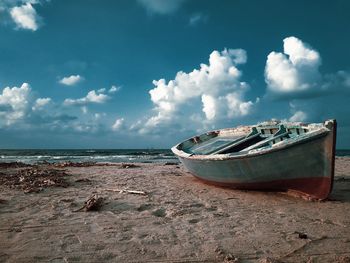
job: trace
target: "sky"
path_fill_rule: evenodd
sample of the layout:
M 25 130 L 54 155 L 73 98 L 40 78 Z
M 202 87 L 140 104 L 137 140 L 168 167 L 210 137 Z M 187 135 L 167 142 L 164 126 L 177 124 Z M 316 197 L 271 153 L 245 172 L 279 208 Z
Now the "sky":
M 256 123 L 273 119 L 301 122 L 321 122 L 334 117 L 338 122 L 337 149 L 350 149 L 350 15 L 350 2 L 346 0 L 323 1 L 237 0 L 117 0 L 0 0 L 0 148 L 168 148 L 189 137 L 210 130 Z

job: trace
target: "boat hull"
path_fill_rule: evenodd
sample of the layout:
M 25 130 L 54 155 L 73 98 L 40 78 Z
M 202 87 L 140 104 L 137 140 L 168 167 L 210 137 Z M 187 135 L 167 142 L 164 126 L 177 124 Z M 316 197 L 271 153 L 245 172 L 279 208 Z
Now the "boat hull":
M 245 157 L 219 158 L 214 160 L 191 157 L 178 156 L 180 160 L 183 164 L 194 176 L 207 183 L 222 186 L 239 189 L 286 191 L 293 191 L 310 198 L 322 200 L 327 198 L 332 189 L 333 178 L 334 174 L 335 128 L 335 122 L 330 132 L 322 136 L 298 143 L 272 151 Z

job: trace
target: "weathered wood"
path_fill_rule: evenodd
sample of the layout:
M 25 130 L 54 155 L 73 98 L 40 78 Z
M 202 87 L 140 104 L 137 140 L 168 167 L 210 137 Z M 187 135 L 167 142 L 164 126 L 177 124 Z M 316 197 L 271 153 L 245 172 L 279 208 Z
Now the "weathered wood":
M 134 194 L 141 195 L 147 195 L 148 193 L 144 191 L 135 190 L 119 189 L 105 189 L 106 191 L 110 191 L 122 193 Z

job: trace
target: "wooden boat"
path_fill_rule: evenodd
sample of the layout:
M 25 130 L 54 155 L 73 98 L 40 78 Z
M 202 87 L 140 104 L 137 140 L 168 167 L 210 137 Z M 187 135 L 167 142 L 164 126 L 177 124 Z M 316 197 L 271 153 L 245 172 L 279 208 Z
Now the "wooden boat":
M 336 135 L 336 120 L 328 120 L 323 123 L 308 124 L 274 121 L 266 122 L 251 126 L 243 126 L 213 131 L 194 137 L 180 143 L 172 148 L 173 153 L 178 157 L 183 165 L 196 177 L 211 184 L 239 189 L 286 191 L 299 194 L 310 199 L 322 200 L 327 198 L 331 191 L 333 182 Z

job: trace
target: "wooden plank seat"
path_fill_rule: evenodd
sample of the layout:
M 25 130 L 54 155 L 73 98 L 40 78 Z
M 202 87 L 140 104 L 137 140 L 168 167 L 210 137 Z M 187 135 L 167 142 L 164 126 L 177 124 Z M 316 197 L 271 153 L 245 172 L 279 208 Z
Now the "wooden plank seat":
M 219 149 L 216 149 L 210 153 L 208 154 L 211 155 L 220 154 L 224 154 L 232 152 L 237 152 L 242 148 L 246 148 L 248 144 L 249 145 L 253 144 L 259 141 L 263 140 L 263 138 L 256 128 L 254 126 L 249 134 L 238 139 Z
M 288 137 L 289 139 L 289 133 L 286 128 L 282 125 L 280 125 L 279 130 L 272 136 L 265 138 L 267 139 L 261 140 L 261 141 L 249 146 L 249 147 L 242 149 L 241 152 L 249 151 L 255 149 L 260 148 L 266 146 L 271 142 L 276 141 L 279 139 L 283 139 L 284 137 Z

